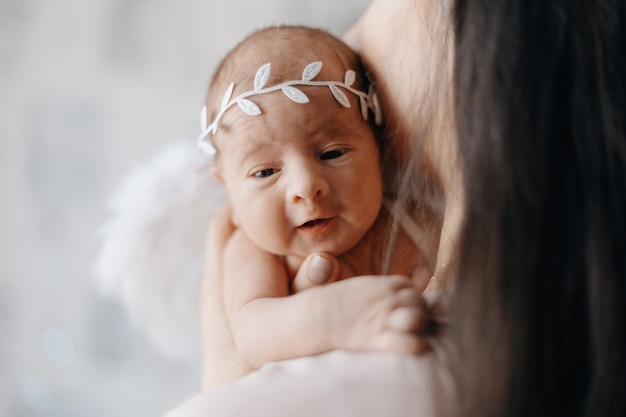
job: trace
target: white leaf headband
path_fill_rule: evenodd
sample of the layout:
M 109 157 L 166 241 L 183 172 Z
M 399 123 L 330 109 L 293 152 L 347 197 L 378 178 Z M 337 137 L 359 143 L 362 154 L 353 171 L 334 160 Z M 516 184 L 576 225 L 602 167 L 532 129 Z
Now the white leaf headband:
M 356 76 L 353 70 L 346 71 L 343 82 L 337 81 L 312 81 L 322 69 L 322 62 L 314 62 L 307 65 L 303 72 L 301 80 L 291 80 L 269 87 L 265 87 L 271 73 L 271 64 L 267 63 L 257 70 L 254 81 L 254 89 L 245 92 L 231 100 L 234 87 L 234 83 L 230 84 L 225 93 L 221 103 L 220 111 L 211 123 L 207 125 L 207 107 L 203 107 L 201 115 L 201 122 L 202 132 L 198 141 L 199 148 L 211 155 L 215 153 L 215 149 L 211 143 L 204 139 L 209 135 L 215 135 L 220 119 L 229 108 L 236 104 L 245 113 L 251 116 L 256 116 L 262 113 L 258 105 L 247 97 L 265 94 L 280 90 L 291 100 L 299 104 L 309 103 L 309 99 L 304 92 L 293 86 L 321 86 L 328 87 L 333 96 L 343 107 L 350 108 L 350 101 L 342 89 L 358 96 L 363 120 L 368 121 L 368 109 L 373 110 L 376 125 L 380 125 L 382 121 L 382 116 L 378 99 L 374 89 L 370 86 L 368 93 L 363 92 L 351 87 L 355 83 Z

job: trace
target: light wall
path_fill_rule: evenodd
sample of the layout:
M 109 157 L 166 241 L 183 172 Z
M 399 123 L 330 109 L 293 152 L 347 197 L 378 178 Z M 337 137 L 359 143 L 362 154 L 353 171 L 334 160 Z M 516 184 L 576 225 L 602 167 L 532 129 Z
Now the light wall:
M 130 324 L 119 304 L 102 298 L 93 289 L 92 265 L 99 244 L 95 233 L 107 217 L 105 201 L 127 173 L 171 140 L 196 137 L 199 127 L 199 112 L 209 77 L 218 60 L 243 36 L 264 25 L 285 23 L 314 25 L 340 35 L 367 6 L 368 0 L 56 0 L 3 0 L 0 4 L 0 415 L 16 417 L 35 416 L 91 417 L 108 416 L 157 416 L 198 389 L 198 361 L 173 362 L 158 354 Z

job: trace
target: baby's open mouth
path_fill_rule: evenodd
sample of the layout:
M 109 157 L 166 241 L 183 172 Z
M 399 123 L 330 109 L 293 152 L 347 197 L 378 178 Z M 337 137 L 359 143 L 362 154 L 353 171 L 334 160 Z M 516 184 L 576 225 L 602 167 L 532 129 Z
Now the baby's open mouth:
M 315 228 L 316 226 L 321 225 L 328 221 L 330 219 L 319 218 L 321 219 L 317 219 L 309 221 L 308 221 L 299 226 L 299 228 L 302 228 L 306 229 Z

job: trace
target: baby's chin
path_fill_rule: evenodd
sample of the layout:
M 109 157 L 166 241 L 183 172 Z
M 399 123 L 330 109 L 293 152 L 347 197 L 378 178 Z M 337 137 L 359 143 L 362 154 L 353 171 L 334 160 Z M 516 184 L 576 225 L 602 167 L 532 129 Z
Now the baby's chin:
M 326 253 L 338 257 L 348 252 L 357 246 L 357 245 L 366 233 L 362 233 L 361 235 L 355 236 L 348 239 L 329 239 L 309 246 L 305 248 L 299 248 L 290 253 L 286 254 L 288 256 L 293 256 L 300 257 L 303 259 L 312 253 Z

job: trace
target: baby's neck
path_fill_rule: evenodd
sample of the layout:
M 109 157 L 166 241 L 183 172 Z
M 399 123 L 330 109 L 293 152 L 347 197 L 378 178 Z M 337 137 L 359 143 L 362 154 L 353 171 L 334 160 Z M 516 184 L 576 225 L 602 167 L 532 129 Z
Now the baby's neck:
M 285 265 L 288 275 L 290 283 L 291 282 L 300 268 L 304 260 L 304 258 L 300 256 L 294 255 L 285 255 L 284 260 Z

